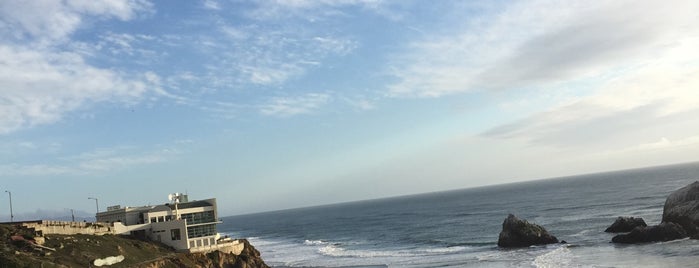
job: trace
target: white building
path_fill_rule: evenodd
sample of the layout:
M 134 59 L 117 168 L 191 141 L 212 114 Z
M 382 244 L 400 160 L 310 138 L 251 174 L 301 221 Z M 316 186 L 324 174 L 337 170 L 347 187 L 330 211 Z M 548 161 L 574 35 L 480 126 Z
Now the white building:
M 96 216 L 98 222 L 110 223 L 114 228 L 114 234 L 130 234 L 142 237 L 147 237 L 154 241 L 159 241 L 178 250 L 193 252 L 219 250 L 223 247 L 233 246 L 230 239 L 219 239 L 216 226 L 221 222 L 218 218 L 216 202 L 215 198 L 189 202 L 187 195 L 176 194 L 170 199 L 176 201 L 166 204 L 153 206 L 129 207 L 112 206 L 105 212 L 99 212 Z

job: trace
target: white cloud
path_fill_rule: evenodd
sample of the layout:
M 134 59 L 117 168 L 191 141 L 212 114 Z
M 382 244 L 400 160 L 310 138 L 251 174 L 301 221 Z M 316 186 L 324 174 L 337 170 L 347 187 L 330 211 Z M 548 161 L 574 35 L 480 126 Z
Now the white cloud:
M 22 156 L 38 152 L 41 152 L 47 154 L 53 154 L 57 152 L 62 148 L 62 144 L 57 142 L 35 141 L 22 140 L 18 140 L 5 140 L 0 143 L 0 157 L 4 157 L 17 159 Z
M 140 47 L 143 43 L 156 40 L 155 36 L 145 35 L 136 35 L 124 33 L 118 33 L 108 32 L 100 36 L 100 42 L 91 49 L 108 50 L 111 54 L 116 55 L 124 54 L 130 56 L 137 54 L 139 58 L 151 60 L 154 56 L 158 54 L 156 51 L 142 48 Z M 131 59 L 129 60 L 133 61 L 136 59 Z M 84 43 L 79 45 L 85 45 Z
M 5 36 L 9 35 L 17 38 L 21 38 L 26 35 L 42 40 L 50 40 L 63 39 L 72 33 L 81 25 L 84 15 L 97 16 L 107 18 L 116 18 L 122 20 L 128 20 L 134 17 L 137 12 L 150 9 L 151 5 L 148 1 L 140 0 L 121 0 L 107 1 L 73 0 L 64 1 L 42 0 L 23 1 L 17 0 L 6 0 L 0 2 L 0 28 Z
M 654 1 L 575 2 L 547 1 L 528 1 L 507 6 L 506 10 L 488 17 L 465 20 L 466 26 L 457 28 L 462 30 L 445 37 L 429 37 L 422 41 L 412 43 L 406 51 L 397 56 L 390 71 L 399 81 L 389 86 L 389 96 L 404 96 L 435 97 L 454 93 L 488 89 L 507 89 L 533 87 L 548 87 L 583 78 L 594 78 L 618 69 L 655 60 L 658 52 L 676 45 L 676 41 L 696 35 L 699 29 L 699 20 L 695 15 L 699 7 L 697 1 L 676 1 L 671 4 Z
M 271 99 L 268 103 L 261 106 L 260 109 L 260 113 L 272 116 L 285 117 L 310 113 L 318 109 L 330 101 L 330 95 L 321 93 L 309 93 L 304 95 L 292 97 L 278 97 Z
M 699 136 L 694 136 L 676 140 L 670 140 L 664 137 L 659 140 L 655 142 L 641 144 L 631 149 L 634 150 L 644 151 L 647 150 L 659 150 L 671 148 L 676 147 L 682 147 L 690 145 L 694 145 L 699 144 Z
M 365 111 L 372 110 L 376 108 L 376 98 L 372 99 L 362 96 L 357 96 L 353 97 L 343 97 L 342 99 L 348 104 L 356 109 L 363 111 Z
M 154 89 L 154 74 L 147 74 L 139 78 L 131 79 L 120 73 L 112 70 L 96 68 L 87 64 L 80 55 L 68 52 L 55 52 L 35 50 L 18 47 L 5 46 L 0 44 L 0 115 L 0 133 L 8 133 L 24 127 L 28 127 L 56 122 L 67 112 L 75 110 L 95 102 L 131 102 L 139 100 L 146 93 Z
M 264 0 L 262 1 L 257 1 L 258 7 L 249 14 L 251 18 L 267 20 L 294 17 L 305 19 L 311 21 L 322 19 L 331 16 L 335 16 L 343 14 L 339 7 L 356 6 L 371 10 L 382 11 L 381 6 L 383 2 L 379 0 L 322 0 L 318 1 L 310 0 Z
M 346 55 L 358 47 L 357 43 L 347 39 L 341 39 L 330 37 L 316 37 L 312 39 L 317 42 L 317 46 L 323 51 L 328 51 L 338 55 Z
M 70 175 L 80 175 L 95 174 L 120 170 L 135 166 L 152 164 L 164 162 L 178 154 L 178 150 L 168 149 L 155 149 L 148 151 L 140 151 L 133 147 L 115 147 L 111 148 L 100 149 L 58 159 L 57 163 L 12 163 L 0 165 L 0 173 L 4 176 L 47 176 Z
M 167 95 L 159 86 L 159 78 L 154 73 L 131 74 L 113 69 L 97 68 L 88 63 L 84 57 L 94 52 L 94 48 L 70 40 L 71 34 L 81 27 L 86 17 L 95 17 L 101 19 L 111 19 L 128 20 L 134 18 L 138 12 L 147 11 L 151 6 L 149 2 L 140 0 L 94 1 L 82 0 L 56 1 L 18 1 L 11 0 L 0 2 L 0 37 L 6 37 L 0 41 L 0 116 L 0 134 L 5 134 L 22 128 L 57 122 L 68 112 L 80 109 L 99 102 L 121 102 L 132 103 L 138 101 L 150 92 L 160 95 Z M 137 39 L 147 39 L 147 36 L 116 35 L 112 34 L 105 38 L 125 53 L 132 54 L 134 50 L 130 43 Z M 75 48 L 74 52 L 65 48 Z
M 623 76 L 610 81 L 600 87 L 593 95 L 554 107 L 544 112 L 538 113 L 517 121 L 490 129 L 483 135 L 494 138 L 517 139 L 534 144 L 563 147 L 573 147 L 604 150 L 616 150 L 639 144 L 659 136 L 679 138 L 694 135 L 699 129 L 699 90 L 699 66 L 679 65 L 674 59 L 670 60 L 665 59 L 647 67 L 633 70 Z
M 313 30 L 291 23 L 283 27 L 269 26 L 249 25 L 236 26 L 225 23 L 221 23 L 218 28 L 222 35 L 215 38 L 209 37 L 204 37 L 197 42 L 204 45 L 198 46 L 213 59 L 207 62 L 208 73 L 204 75 L 210 86 L 216 88 L 224 88 L 243 85 L 264 86 L 278 86 L 294 78 L 303 76 L 310 69 L 317 67 L 327 58 L 334 56 L 346 56 L 358 47 L 357 42 L 347 37 L 328 35 L 317 33 Z
M 221 8 L 218 2 L 213 0 L 205 0 L 203 3 L 203 5 L 205 9 L 216 10 L 220 10 Z

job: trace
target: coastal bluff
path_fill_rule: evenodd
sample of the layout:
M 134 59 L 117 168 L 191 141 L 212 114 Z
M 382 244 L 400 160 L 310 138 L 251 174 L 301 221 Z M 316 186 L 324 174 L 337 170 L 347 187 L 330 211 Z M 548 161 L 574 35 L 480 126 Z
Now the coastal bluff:
M 18 224 L 6 224 L 0 224 L 0 266 L 5 267 L 139 267 L 147 268 L 174 267 L 205 267 L 228 268 L 251 268 L 255 267 L 268 268 L 260 256 L 260 252 L 245 239 L 238 239 L 243 245 L 242 251 L 238 254 L 216 251 L 206 253 L 202 252 L 191 253 L 178 251 L 161 243 L 136 238 L 131 236 L 113 235 L 108 234 L 102 235 L 78 234 L 71 235 L 61 234 L 50 234 L 38 235 L 33 229 L 25 228 Z

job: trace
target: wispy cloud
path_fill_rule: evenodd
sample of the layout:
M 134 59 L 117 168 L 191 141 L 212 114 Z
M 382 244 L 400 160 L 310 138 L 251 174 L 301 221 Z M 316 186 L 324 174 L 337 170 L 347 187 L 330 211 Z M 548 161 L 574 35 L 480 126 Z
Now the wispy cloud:
M 150 73 L 132 75 L 112 69 L 95 67 L 86 61 L 83 54 L 66 50 L 64 44 L 70 43 L 69 36 L 82 26 L 83 20 L 88 16 L 99 19 L 116 18 L 120 20 L 130 20 L 140 12 L 148 11 L 151 6 L 148 1 L 130 0 L 101 2 L 79 1 L 11 1 L 0 2 L 0 36 L 4 38 L 0 42 L 0 125 L 0 134 L 12 132 L 22 128 L 52 123 L 60 120 L 65 113 L 100 102 L 136 102 L 149 92 L 164 93 L 155 83 L 158 79 L 157 75 Z M 112 39 L 121 45 L 123 49 L 130 49 L 128 41 L 123 35 L 122 39 Z
M 314 68 L 330 56 L 345 56 L 358 47 L 357 42 L 347 37 L 326 35 L 308 30 L 302 26 L 292 24 L 276 29 L 265 29 L 255 25 L 240 26 L 236 27 L 225 23 L 220 26 L 220 31 L 225 33 L 224 38 L 213 38 L 207 39 L 212 49 L 206 53 L 212 55 L 212 61 L 208 62 L 209 73 L 206 75 L 215 87 L 225 88 L 234 85 L 276 86 L 303 75 L 310 69 Z M 224 53 L 220 50 L 225 48 Z
M 84 175 L 105 172 L 110 172 L 129 168 L 135 166 L 159 163 L 167 161 L 177 155 L 179 151 L 169 148 L 164 148 L 141 151 L 134 147 L 125 147 L 121 147 L 107 148 L 81 153 L 77 155 L 69 156 L 58 159 L 57 163 L 13 163 L 0 165 L 0 173 L 4 176 L 48 176 L 71 175 Z
M 213 0 L 204 0 L 203 5 L 203 6 L 205 9 L 216 10 L 221 10 L 221 8 L 218 2 Z
M 538 113 L 514 122 L 493 128 L 482 134 L 487 137 L 505 139 L 516 139 L 535 144 L 560 147 L 569 147 L 614 146 L 618 149 L 634 146 L 649 140 L 668 135 L 676 136 L 699 132 L 699 121 L 693 113 L 699 112 L 699 93 L 696 89 L 699 85 L 699 65 L 689 69 L 686 64 L 681 68 L 674 67 L 678 62 L 671 61 L 663 67 L 659 62 L 642 70 L 636 70 L 624 76 L 609 82 L 597 89 L 596 94 L 554 107 L 544 112 Z M 680 55 L 685 53 L 677 51 Z
M 641 64 L 656 57 L 658 51 L 664 50 L 676 40 L 696 35 L 698 20 L 694 14 L 698 8 L 696 1 L 679 1 L 670 5 L 654 1 L 577 2 L 541 1 L 529 1 L 511 5 L 491 18 L 476 18 L 465 21 L 465 26 L 450 36 L 429 36 L 422 41 L 412 43 L 406 51 L 395 58 L 391 72 L 399 81 L 389 86 L 389 95 L 400 96 L 435 97 L 453 93 L 493 89 L 520 89 L 528 87 L 549 87 L 585 77 L 593 78 L 630 65 Z
M 99 18 L 116 18 L 122 20 L 132 19 L 139 12 L 149 11 L 152 6 L 148 1 L 142 0 L 88 1 L 30 1 L 8 0 L 0 2 L 0 19 L 3 23 L 1 28 L 2 36 L 16 38 L 21 40 L 36 39 L 42 41 L 63 39 L 79 28 L 84 20 L 83 16 L 95 16 Z
M 343 14 L 340 8 L 350 6 L 364 8 L 370 10 L 383 10 L 379 8 L 385 3 L 378 0 L 323 0 L 317 1 L 309 0 L 265 0 L 261 1 L 257 1 L 257 8 L 249 12 L 248 16 L 252 18 L 267 20 L 272 19 L 288 18 L 293 17 L 300 18 L 311 21 L 320 20 L 324 19 L 330 16 L 335 16 Z
M 309 93 L 304 95 L 291 97 L 277 97 L 272 99 L 267 103 L 260 106 L 260 113 L 271 116 L 284 117 L 310 113 L 320 108 L 331 100 L 330 95 L 321 93 Z
M 56 122 L 66 113 L 92 103 L 108 101 L 113 102 L 133 102 L 156 87 L 152 82 L 158 77 L 153 74 L 147 74 L 142 76 L 128 77 L 121 73 L 112 70 L 96 68 L 87 64 L 80 55 L 67 52 L 60 53 L 34 50 L 18 47 L 0 45 L 0 93 L 0 115 L 0 133 L 8 133 L 24 127 L 28 127 Z

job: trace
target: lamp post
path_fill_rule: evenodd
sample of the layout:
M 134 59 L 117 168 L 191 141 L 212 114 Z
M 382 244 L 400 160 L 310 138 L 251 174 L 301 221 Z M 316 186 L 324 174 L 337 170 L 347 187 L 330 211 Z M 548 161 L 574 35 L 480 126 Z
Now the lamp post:
M 99 213 L 99 211 L 98 198 L 90 197 L 88 197 L 88 199 L 92 199 L 95 200 L 96 208 L 96 222 L 97 220 L 97 213 Z
M 7 190 L 4 192 L 8 193 L 9 197 L 10 212 L 11 222 L 13 222 L 13 213 L 12 202 L 12 198 L 11 191 Z

